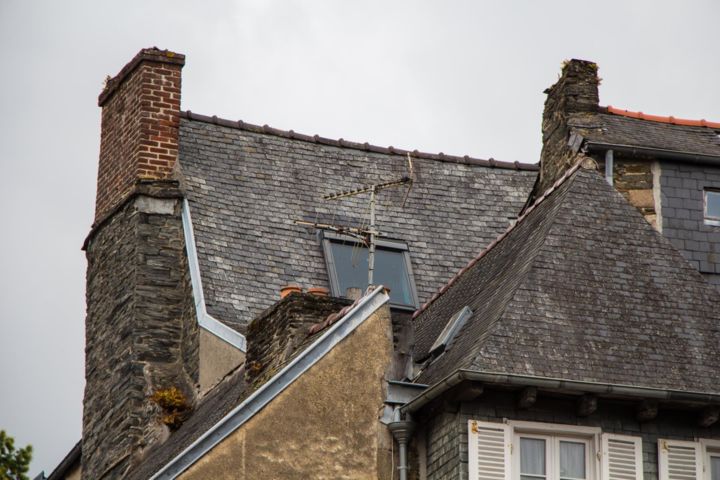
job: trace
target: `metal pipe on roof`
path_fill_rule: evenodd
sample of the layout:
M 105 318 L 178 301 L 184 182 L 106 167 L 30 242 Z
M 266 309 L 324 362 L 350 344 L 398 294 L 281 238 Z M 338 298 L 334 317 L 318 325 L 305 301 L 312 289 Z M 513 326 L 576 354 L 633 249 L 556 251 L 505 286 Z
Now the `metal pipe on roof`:
M 403 414 L 415 412 L 434 399 L 440 396 L 447 390 L 463 381 L 473 381 L 490 384 L 526 386 L 531 386 L 551 390 L 567 390 L 582 393 L 592 393 L 603 395 L 672 401 L 678 401 L 707 404 L 720 404 L 720 394 L 673 390 L 596 382 L 569 380 L 535 376 L 464 370 L 457 370 L 429 388 L 399 409 Z
M 614 164 L 613 149 L 608 149 L 605 154 L 605 176 L 606 180 L 611 186 L 614 184 L 613 173 L 613 162 Z
M 622 145 L 591 141 L 587 140 L 585 144 L 586 148 L 590 151 L 603 151 L 612 150 L 633 155 L 641 154 L 669 160 L 679 160 L 692 162 L 701 164 L 720 165 L 720 155 L 711 155 L 686 152 L 656 148 L 640 147 L 628 145 Z

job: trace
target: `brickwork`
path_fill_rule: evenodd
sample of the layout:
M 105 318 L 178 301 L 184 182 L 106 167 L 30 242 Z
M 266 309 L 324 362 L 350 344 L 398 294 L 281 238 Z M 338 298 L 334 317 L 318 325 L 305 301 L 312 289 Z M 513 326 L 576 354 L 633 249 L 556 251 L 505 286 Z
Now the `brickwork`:
M 631 204 L 637 208 L 654 228 L 659 229 L 654 194 L 654 184 L 653 163 L 652 159 L 636 159 L 628 158 L 616 153 L 613 164 L 613 185 L 626 199 Z M 605 165 L 604 156 L 598 156 L 594 158 L 598 163 L 600 171 L 604 171 Z
M 550 398 L 541 396 L 533 407 L 524 410 L 516 408 L 517 394 L 490 391 L 483 395 L 478 401 L 462 404 L 437 416 L 430 424 L 428 435 L 428 480 L 468 479 L 468 439 L 467 422 L 472 419 L 481 421 L 500 422 L 504 419 L 599 427 L 606 433 L 624 434 L 642 437 L 644 480 L 658 480 L 658 463 L 657 439 L 662 438 L 681 440 L 693 440 L 697 438 L 707 438 L 720 439 L 720 424 L 707 428 L 697 426 L 697 412 L 687 412 L 680 410 L 661 410 L 656 420 L 642 423 L 637 420 L 635 414 L 637 404 L 625 403 L 615 403 L 600 400 L 597 412 L 587 417 L 577 417 L 577 405 L 573 399 Z
M 178 156 L 178 134 L 180 103 L 181 71 L 185 56 L 152 48 L 143 50 L 114 78 L 109 80 L 99 99 L 99 104 L 102 108 L 102 126 L 95 221 L 100 221 L 130 193 L 138 180 L 151 180 L 166 179 L 171 176 Z
M 180 212 L 179 192 L 175 190 L 165 198 L 138 196 L 125 204 L 93 232 L 87 243 L 86 383 L 83 418 L 83 479 L 121 479 L 128 468 L 142 459 L 143 451 L 159 439 L 167 437 L 167 427 L 158 421 L 159 409 L 147 398 L 157 390 L 174 386 L 179 388 L 192 404 L 197 376 L 198 333 L 188 273 Z
M 663 221 L 663 233 L 693 266 L 699 270 L 712 283 L 720 286 L 720 226 L 705 225 L 703 190 L 707 188 L 720 188 L 720 169 L 714 167 L 681 163 L 662 162 L 660 176 L 662 196 L 661 209 Z

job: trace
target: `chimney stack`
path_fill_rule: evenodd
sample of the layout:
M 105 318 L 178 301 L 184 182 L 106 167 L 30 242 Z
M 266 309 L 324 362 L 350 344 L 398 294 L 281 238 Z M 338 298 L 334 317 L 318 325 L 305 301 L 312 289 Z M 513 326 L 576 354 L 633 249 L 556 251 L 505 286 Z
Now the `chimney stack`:
M 573 59 L 564 63 L 560 79 L 552 86 L 545 90 L 547 97 L 544 108 L 542 125 L 543 145 L 540 162 L 540 173 L 530 198 L 530 203 L 554 184 L 564 173 L 584 156 L 581 152 L 574 152 L 568 144 L 570 133 L 568 122 L 573 115 L 591 114 L 597 111 L 599 103 L 597 67 L 595 63 L 583 60 Z
M 143 50 L 114 78 L 109 80 L 99 98 L 102 109 L 102 127 L 95 222 L 84 246 L 87 255 L 86 378 L 83 419 L 82 480 L 122 479 L 143 457 L 150 447 L 166 438 L 171 428 L 176 428 L 181 418 L 168 414 L 166 400 L 181 398 L 184 406 L 192 407 L 197 389 L 199 336 L 186 256 L 181 213 L 183 196 L 173 176 L 178 150 L 181 69 L 184 63 L 184 55 L 152 48 Z
M 144 180 L 165 180 L 171 178 L 178 154 L 178 134 L 181 92 L 181 70 L 185 61 L 184 55 L 153 47 L 141 50 L 114 78 L 108 80 L 97 101 L 102 110 L 102 127 L 96 203 L 95 222 L 99 222 L 130 195 L 137 183 Z

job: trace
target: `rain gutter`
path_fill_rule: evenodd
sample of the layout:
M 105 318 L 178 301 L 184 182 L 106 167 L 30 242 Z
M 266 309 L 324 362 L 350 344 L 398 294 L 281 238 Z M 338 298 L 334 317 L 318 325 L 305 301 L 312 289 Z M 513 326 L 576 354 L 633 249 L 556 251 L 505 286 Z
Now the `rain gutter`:
M 629 145 L 615 144 L 586 140 L 585 145 L 588 151 L 603 151 L 612 150 L 615 152 L 620 152 L 632 155 L 647 155 L 662 159 L 687 161 L 701 164 L 720 165 L 720 155 L 714 155 L 700 154 L 666 149 L 643 147 L 633 146 Z
M 240 404 L 232 410 L 183 451 L 152 476 L 150 480 L 174 479 L 201 458 L 209 451 L 250 419 L 329 352 L 368 318 L 379 308 L 390 301 L 384 287 L 380 286 L 363 299 L 341 319 L 334 324 L 319 338 L 280 371 Z
M 246 337 L 213 317 L 207 312 L 201 278 L 194 233 L 188 200 L 183 198 L 182 213 L 182 220 L 192 289 L 197 319 L 199 326 L 245 353 L 247 349 Z
M 559 390 L 608 396 L 628 397 L 646 399 L 699 403 L 704 404 L 720 404 L 720 394 L 673 390 L 605 383 L 583 381 L 567 380 L 545 377 L 466 370 L 459 369 L 455 371 L 420 394 L 401 408 L 401 413 L 412 413 L 418 410 L 453 387 L 464 381 L 471 381 L 492 384 L 527 387 L 531 386 L 549 390 Z

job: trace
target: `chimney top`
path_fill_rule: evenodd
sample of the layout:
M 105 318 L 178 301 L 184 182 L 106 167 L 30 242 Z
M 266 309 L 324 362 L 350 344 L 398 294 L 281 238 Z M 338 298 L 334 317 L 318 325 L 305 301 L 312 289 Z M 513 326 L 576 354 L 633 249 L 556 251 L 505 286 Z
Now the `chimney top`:
M 548 96 L 547 110 L 548 103 L 556 110 L 560 110 L 566 114 L 582 112 L 594 112 L 598 110 L 599 99 L 598 90 L 599 80 L 597 75 L 598 67 L 596 63 L 586 60 L 573 59 L 563 62 L 560 79 L 552 86 L 544 91 Z
M 108 76 L 103 90 L 98 97 L 98 105 L 102 107 L 110 98 L 127 77 L 143 62 L 150 62 L 184 66 L 185 62 L 185 55 L 168 50 L 162 50 L 155 47 L 143 48 L 133 59 L 124 66 L 116 76 L 111 78 Z

